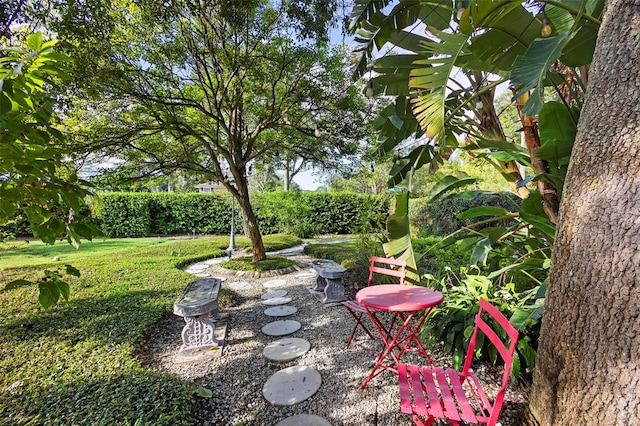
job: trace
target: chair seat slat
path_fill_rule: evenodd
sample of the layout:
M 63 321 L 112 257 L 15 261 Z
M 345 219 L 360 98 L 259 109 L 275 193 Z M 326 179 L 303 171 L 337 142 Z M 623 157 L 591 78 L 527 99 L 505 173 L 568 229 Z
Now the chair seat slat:
M 444 370 L 438 368 L 435 371 L 438 382 L 439 389 L 445 412 L 445 415 L 447 419 L 458 421 L 460 420 L 460 418 L 457 407 L 448 382 L 447 377 Z
M 407 375 L 407 367 L 405 364 L 399 363 L 398 366 L 399 387 L 401 410 L 403 413 L 412 414 L 413 411 L 410 388 Z
M 476 423 L 477 421 L 474 410 L 465 393 L 457 371 L 453 369 L 447 369 L 446 374 L 449 378 L 453 392 L 459 408 L 459 412 L 463 421 Z
M 423 367 L 422 370 L 424 381 L 425 388 L 427 396 L 429 403 L 429 414 L 435 417 L 440 418 L 444 417 L 444 413 L 442 405 L 439 397 L 439 393 L 434 380 L 433 375 L 433 369 L 429 367 Z
M 408 370 L 411 381 L 411 386 L 413 394 L 414 401 L 414 405 L 413 412 L 419 415 L 425 415 L 429 412 L 427 410 L 426 403 L 422 389 L 422 381 L 420 375 L 420 371 L 417 365 L 411 365 Z

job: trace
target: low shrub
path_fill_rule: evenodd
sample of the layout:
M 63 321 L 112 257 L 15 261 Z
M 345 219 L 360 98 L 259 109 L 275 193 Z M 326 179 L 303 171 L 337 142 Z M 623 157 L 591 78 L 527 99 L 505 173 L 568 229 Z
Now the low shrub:
M 465 220 L 459 219 L 457 215 L 473 207 L 488 206 L 505 208 L 511 211 L 520 211 L 520 198 L 513 193 L 505 192 L 496 193 L 490 192 L 465 192 L 458 196 L 453 196 L 437 200 L 430 203 L 425 199 L 417 199 L 411 200 L 410 215 L 411 226 L 416 230 L 418 237 L 441 236 L 448 235 L 466 226 L 486 219 L 484 216 Z M 512 220 L 494 222 L 486 226 L 510 226 L 516 223 Z
M 513 283 L 498 285 L 485 276 L 474 274 L 465 268 L 461 268 L 458 274 L 450 270 L 447 276 L 439 280 L 431 280 L 428 285 L 442 292 L 444 296 L 443 302 L 433 309 L 420 334 L 421 341 L 432 346 L 444 342 L 444 351 L 452 355 L 454 368 L 460 369 L 465 357 L 469 339 L 474 327 L 474 318 L 478 311 L 480 297 L 484 298 L 496 307 L 508 318 L 512 318 L 517 311 L 528 311 L 532 301 L 532 291 L 518 293 Z M 533 370 L 540 329 L 540 317 L 531 316 L 528 318 L 528 322 L 518 319 L 518 327 L 521 334 L 518 343 L 512 370 L 512 377 L 517 378 L 521 376 L 530 379 Z M 483 336 L 479 336 L 476 347 L 475 357 L 495 363 L 497 359 L 495 348 L 489 346 Z
M 468 265 L 470 255 L 470 251 L 462 246 L 461 242 L 442 248 L 438 248 L 438 244 L 442 242 L 442 237 L 426 237 L 422 238 L 412 238 L 413 247 L 416 254 L 416 261 L 420 275 L 428 277 L 432 279 L 439 279 L 447 275 L 450 270 L 457 270 Z

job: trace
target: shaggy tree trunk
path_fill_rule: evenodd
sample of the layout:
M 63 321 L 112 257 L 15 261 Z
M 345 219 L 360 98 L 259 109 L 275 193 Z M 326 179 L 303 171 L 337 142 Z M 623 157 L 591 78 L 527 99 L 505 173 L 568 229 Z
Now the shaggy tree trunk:
M 253 255 L 253 262 L 257 262 L 266 259 L 266 254 L 262 237 L 258 224 L 258 220 L 252 207 L 248 187 L 248 182 L 244 170 L 240 170 L 233 168 L 233 174 L 235 182 L 235 187 L 228 182 L 224 182 L 226 187 L 237 201 L 242 212 L 243 224 L 245 236 L 251 239 Z
M 247 197 L 242 197 L 239 201 L 243 213 L 245 230 L 245 234 L 249 237 L 252 243 L 253 258 L 253 262 L 257 262 L 266 259 L 266 254 L 261 234 L 258 225 L 258 221 Z
M 530 423 L 545 425 L 640 425 L 640 267 L 640 85 L 640 1 L 615 0 L 608 3 L 590 75 L 590 82 L 568 173 L 560 214 L 533 388 L 528 412 Z

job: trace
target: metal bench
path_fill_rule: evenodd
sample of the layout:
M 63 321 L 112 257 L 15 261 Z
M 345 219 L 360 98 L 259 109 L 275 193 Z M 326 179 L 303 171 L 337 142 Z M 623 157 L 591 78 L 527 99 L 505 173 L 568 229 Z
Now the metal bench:
M 217 278 L 204 278 L 190 283 L 179 297 L 174 304 L 173 309 L 174 314 L 178 315 L 183 317 L 186 323 L 182 331 L 182 336 L 183 344 L 180 349 L 179 353 L 190 353 L 195 350 L 206 349 L 219 346 L 220 342 L 215 338 L 214 334 L 216 326 L 213 321 L 217 318 L 219 309 L 218 304 L 218 296 L 221 285 L 221 279 Z
M 318 273 L 315 283 L 314 291 L 323 291 L 324 293 L 323 303 L 338 302 L 345 300 L 344 295 L 344 287 L 342 283 L 342 280 L 347 270 L 336 262 L 326 259 L 319 259 L 311 261 L 312 268 Z

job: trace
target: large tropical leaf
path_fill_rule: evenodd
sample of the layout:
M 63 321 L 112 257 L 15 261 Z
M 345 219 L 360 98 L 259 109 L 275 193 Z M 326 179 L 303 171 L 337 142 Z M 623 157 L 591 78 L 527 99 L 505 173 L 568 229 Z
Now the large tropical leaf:
M 576 111 L 568 109 L 564 104 L 557 102 L 546 102 L 539 114 L 539 132 L 541 143 L 541 147 L 536 150 L 536 156 L 547 161 L 549 168 L 549 172 L 563 178 L 565 176 L 575 138 L 577 131 L 577 125 L 578 115 Z
M 418 138 L 422 136 L 422 131 L 417 122 L 412 112 L 410 102 L 408 97 L 398 96 L 393 104 L 390 104 L 382 110 L 374 123 L 374 128 L 378 133 L 379 154 L 385 154 L 392 151 L 404 140 L 411 137 Z
M 463 172 L 458 172 L 457 175 L 450 175 L 446 176 L 439 181 L 432 189 L 428 195 L 428 202 L 432 202 L 436 200 L 451 190 L 466 186 L 476 182 L 476 179 L 469 176 Z
M 387 229 L 389 241 L 383 244 L 383 249 L 386 255 L 398 259 L 407 261 L 407 268 L 406 281 L 412 284 L 419 284 L 420 280 L 418 272 L 411 240 L 409 224 L 408 209 L 409 191 L 401 192 L 396 195 L 396 205 L 394 214 L 387 219 Z
M 423 144 L 414 148 L 406 157 L 396 160 L 389 173 L 390 177 L 387 183 L 390 188 L 401 183 L 412 171 L 420 168 L 424 165 L 431 162 L 436 155 L 434 147 L 429 144 Z
M 457 215 L 458 219 L 468 219 L 485 216 L 490 216 L 495 217 L 504 218 L 510 213 L 509 210 L 500 207 L 488 206 L 480 206 L 471 208 Z
M 596 40 L 600 25 L 599 20 L 601 17 L 604 2 L 597 0 L 590 0 L 582 3 L 580 11 L 570 11 L 564 7 L 549 5 L 545 7 L 546 15 L 553 25 L 553 28 L 560 34 L 569 33 L 571 40 L 564 48 L 560 57 L 560 61 L 564 64 L 571 67 L 577 67 L 591 63 L 595 47 Z
M 377 76 L 372 79 L 374 95 L 382 93 L 388 96 L 409 96 L 409 91 L 408 84 L 410 71 L 415 67 L 413 63 L 418 57 L 414 54 L 404 54 L 400 55 L 392 55 L 383 57 L 375 62 L 373 70 Z
M 437 36 L 442 42 L 427 41 L 421 42 L 419 53 L 425 55 L 429 58 L 416 60 L 415 64 L 419 66 L 411 72 L 409 82 L 410 89 L 417 95 L 412 101 L 414 113 L 419 124 L 425 131 L 429 137 L 438 141 L 444 137 L 446 116 L 445 102 L 447 91 L 447 84 L 453 72 L 457 58 L 464 53 L 467 46 L 468 35 L 462 34 L 450 34 L 439 31 L 434 28 L 429 28 L 430 32 Z
M 392 0 L 355 0 L 352 11 L 350 15 L 350 21 L 349 30 L 354 31 L 360 23 L 370 20 L 375 13 L 385 8 Z
M 548 218 L 544 210 L 542 197 L 539 191 L 533 191 L 527 198 L 522 201 L 520 216 L 523 220 L 527 222 L 533 226 L 533 228 L 541 232 L 552 242 L 555 238 L 556 226 Z
M 481 28 L 486 31 L 474 38 L 469 49 L 475 56 L 492 65 L 492 69 L 487 71 L 504 70 L 511 70 L 517 57 L 525 53 L 529 45 L 540 35 L 541 25 L 531 14 L 522 7 L 520 1 L 515 1 L 508 4 L 499 4 L 495 2 L 484 1 L 476 3 L 471 9 L 471 18 L 476 29 Z
M 557 36 L 544 39 L 538 39 L 533 42 L 524 55 L 517 58 L 511 76 L 512 83 L 518 88 L 517 92 L 514 96 L 515 99 L 519 98 L 528 92 L 533 91 L 523 108 L 523 114 L 530 116 L 537 115 L 540 111 L 544 102 L 543 97 L 545 84 L 553 64 L 560 56 L 569 39 L 565 33 Z
M 585 22 L 573 36 L 570 42 L 564 48 L 560 57 L 561 62 L 570 67 L 576 67 L 592 63 L 592 61 L 599 29 L 599 26 L 591 22 Z
M 449 0 L 434 0 L 430 1 L 418 0 L 401 0 L 386 14 L 384 10 L 391 2 L 387 0 L 356 0 L 350 19 L 351 19 L 349 30 L 355 34 L 354 40 L 357 45 L 355 50 L 359 55 L 356 60 L 354 75 L 356 79 L 362 76 L 366 70 L 374 48 L 379 50 L 386 43 L 390 40 L 391 35 L 413 25 L 417 22 L 422 21 L 436 28 L 442 29 L 447 27 L 450 21 L 452 11 Z

